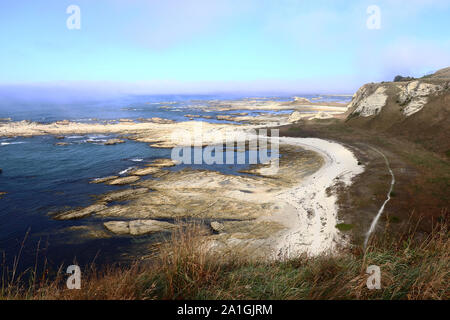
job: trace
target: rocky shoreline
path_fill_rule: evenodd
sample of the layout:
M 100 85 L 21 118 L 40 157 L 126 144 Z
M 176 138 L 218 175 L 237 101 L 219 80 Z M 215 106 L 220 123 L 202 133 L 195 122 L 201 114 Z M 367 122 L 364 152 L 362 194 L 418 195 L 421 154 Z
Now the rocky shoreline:
M 170 232 L 175 226 L 163 219 L 192 218 L 210 220 L 212 233 L 208 238 L 211 248 L 215 250 L 247 250 L 252 257 L 258 256 L 273 259 L 288 255 L 306 253 L 314 255 L 332 251 L 346 242 L 336 229 L 337 219 L 336 197 L 325 193 L 326 188 L 332 188 L 338 176 L 347 175 L 349 184 L 352 176 L 358 174 L 362 169 L 354 165 L 358 162 L 351 152 L 339 145 L 319 140 L 289 139 L 279 138 L 281 155 L 277 174 L 265 174 L 269 164 L 252 165 L 240 175 L 228 175 L 216 171 L 185 169 L 172 171 L 167 169 L 178 164 L 170 159 L 158 159 L 142 167 L 130 171 L 124 176 L 93 177 L 90 183 L 126 187 L 120 190 L 98 196 L 96 202 L 84 208 L 77 208 L 51 214 L 52 219 L 69 220 L 96 217 L 106 230 L 103 236 L 120 235 L 136 236 L 159 232 Z M 68 121 L 44 124 L 25 121 L 0 124 L 0 136 L 18 136 L 55 135 L 60 140 L 70 134 L 114 133 L 121 136 L 105 141 L 104 145 L 123 143 L 128 139 L 146 143 L 153 147 L 170 148 L 187 144 L 185 136 L 190 135 L 193 140 L 201 138 L 203 146 L 223 143 L 223 136 L 232 137 L 237 141 L 243 136 L 251 136 L 255 129 L 269 127 L 274 124 L 285 124 L 305 118 L 296 111 L 292 114 L 269 114 L 251 117 L 242 113 L 231 116 L 226 119 L 247 124 L 222 124 L 194 121 L 173 123 L 169 121 L 135 122 L 124 119 L 115 123 L 79 123 Z M 338 105 L 326 106 L 296 98 L 295 102 L 274 104 L 270 100 L 263 103 L 234 102 L 223 109 L 232 110 L 316 108 L 319 113 L 311 118 L 328 118 L 342 111 Z M 328 107 L 328 113 L 322 113 Z
M 209 238 L 211 249 L 216 250 L 247 250 L 252 257 L 259 256 L 276 258 L 287 254 L 285 245 L 296 249 L 290 253 L 306 252 L 313 255 L 331 251 L 344 244 L 344 240 L 336 229 L 337 217 L 336 198 L 323 194 L 319 198 L 305 194 L 299 188 L 298 182 L 308 181 L 307 190 L 314 184 L 322 192 L 335 183 L 335 177 L 328 177 L 319 183 L 313 184 L 308 177 L 335 165 L 314 147 L 317 141 L 303 144 L 288 140 L 281 143 L 280 152 L 282 156 L 278 175 L 269 177 L 259 174 L 264 165 L 255 165 L 244 172 L 252 175 L 226 175 L 215 171 L 184 169 L 180 171 L 168 171 L 164 169 L 175 164 L 169 159 L 159 159 L 145 168 L 129 172 L 129 176 L 120 178 L 112 177 L 101 178 L 92 182 L 99 183 L 129 185 L 127 189 L 108 193 L 99 197 L 96 203 L 84 208 L 71 210 L 52 215 L 54 219 L 62 220 L 79 219 L 94 216 L 101 219 L 107 231 L 117 235 L 143 235 L 148 233 L 169 231 L 173 226 L 159 220 L 192 218 L 212 220 L 211 229 L 215 231 Z M 307 203 L 317 211 L 317 216 L 305 215 L 306 223 L 290 216 L 294 207 L 287 198 L 290 193 L 303 200 L 303 207 L 298 207 L 293 211 L 302 212 Z M 292 246 L 292 235 L 300 233 L 309 239 L 301 245 Z M 135 173 L 140 171 L 144 175 L 151 175 L 159 178 L 142 180 Z M 327 203 L 326 210 L 322 211 L 314 206 L 323 202 Z M 313 232 L 311 224 L 318 225 Z M 311 241 L 319 242 L 315 247 Z M 135 230 L 135 223 L 141 226 Z

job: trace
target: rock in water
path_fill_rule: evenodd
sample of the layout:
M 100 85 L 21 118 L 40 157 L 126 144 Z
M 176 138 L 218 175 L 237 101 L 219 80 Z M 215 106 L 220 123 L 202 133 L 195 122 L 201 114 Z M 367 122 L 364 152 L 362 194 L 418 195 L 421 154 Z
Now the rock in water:
M 60 121 L 57 121 L 56 124 L 59 125 L 69 125 L 70 123 L 70 121 L 68 120 L 64 120 Z
M 125 141 L 120 139 L 111 139 L 107 140 L 104 144 L 105 145 L 114 145 L 118 144 L 125 143 Z
M 111 222 L 106 222 L 104 223 L 104 227 L 109 231 L 115 234 L 121 235 L 130 234 L 129 221 L 109 221 Z
M 85 208 L 77 210 L 72 210 L 65 212 L 54 215 L 54 219 L 60 220 L 64 220 L 79 219 L 101 211 L 107 209 L 107 206 L 103 203 L 98 203 L 100 204 L 95 204 Z
M 97 184 L 106 182 L 117 179 L 120 177 L 118 176 L 107 176 L 109 177 L 98 178 L 91 181 L 90 182 L 90 183 L 94 183 Z
M 232 121 L 233 119 L 233 117 L 229 115 L 219 115 L 215 117 L 217 118 L 215 119 L 220 120 L 225 120 Z
M 175 122 L 174 120 L 164 119 L 158 117 L 154 117 L 149 119 L 148 120 L 155 123 L 164 124 L 171 124 Z
M 104 223 L 105 228 L 110 231 L 116 234 L 120 234 L 125 235 L 125 234 L 136 235 L 142 235 L 156 232 L 169 231 L 176 227 L 175 225 L 170 223 L 154 220 L 133 220 L 131 221 L 111 221 Z
M 112 180 L 107 183 L 110 185 L 123 185 L 132 183 L 138 181 L 140 178 L 137 176 L 131 176 L 127 177 L 124 177 Z
M 295 96 L 294 99 L 295 102 L 302 103 L 310 103 L 312 102 L 308 99 L 303 97 L 299 97 Z
M 146 165 L 146 166 L 155 167 L 171 167 L 177 165 L 177 162 L 171 159 L 157 159 L 152 162 L 153 163 L 147 164 Z
M 149 168 L 140 169 L 136 170 L 130 173 L 133 175 L 140 176 L 144 176 L 153 174 L 158 172 L 161 169 L 154 167 L 147 167 Z
M 109 202 L 124 200 L 128 199 L 134 196 L 146 193 L 150 190 L 147 188 L 138 188 L 136 189 L 131 189 L 118 191 L 109 193 L 102 197 L 102 201 Z

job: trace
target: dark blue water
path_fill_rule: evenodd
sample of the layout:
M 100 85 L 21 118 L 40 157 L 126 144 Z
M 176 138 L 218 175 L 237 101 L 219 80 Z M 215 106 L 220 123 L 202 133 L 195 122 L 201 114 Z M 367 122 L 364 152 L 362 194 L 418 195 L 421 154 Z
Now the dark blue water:
M 77 258 L 88 261 L 94 257 L 98 250 L 105 250 L 112 244 L 105 241 L 94 246 L 85 240 L 84 246 L 72 246 L 70 251 L 64 242 L 64 235 L 57 232 L 67 227 L 92 223 L 89 219 L 77 221 L 55 221 L 48 216 L 49 212 L 88 205 L 94 201 L 92 196 L 119 189 L 123 187 L 89 183 L 90 179 L 116 174 L 130 167 L 140 165 L 136 160 L 149 161 L 158 158 L 168 158 L 171 150 L 150 148 L 147 144 L 131 141 L 121 144 L 110 146 L 85 142 L 87 138 L 101 139 L 114 137 L 89 135 L 84 137 L 69 137 L 64 140 L 71 141 L 70 146 L 56 146 L 55 143 L 60 141 L 51 136 L 43 136 L 28 138 L 0 139 L 0 168 L 4 169 L 0 177 L 0 190 L 8 192 L 0 201 L 0 250 L 4 250 L 9 258 L 18 253 L 19 245 L 29 229 L 30 235 L 27 241 L 31 251 L 34 244 L 41 238 L 48 241 L 53 254 L 47 255 L 56 261 Z M 30 255 L 35 253 L 26 251 L 22 256 L 25 265 Z M 57 249 L 58 245 L 64 245 L 62 250 Z
M 128 140 L 123 144 L 106 146 L 101 143 L 116 136 L 91 133 L 87 135 L 65 137 L 64 142 L 69 142 L 69 146 L 55 146 L 59 140 L 52 136 L 0 138 L 0 167 L 3 171 L 0 175 L 0 192 L 8 192 L 0 200 L 0 254 L 4 254 L 8 265 L 20 254 L 19 271 L 34 265 L 37 252 L 42 259 L 45 255 L 51 265 L 57 267 L 62 264 L 70 264 L 75 258 L 79 264 L 86 264 L 94 261 L 101 264 L 114 262 L 122 259 L 124 254 L 140 250 L 142 244 L 161 240 L 161 234 L 135 238 L 131 237 L 93 238 L 76 231 L 67 231 L 69 227 L 91 226 L 101 231 L 102 222 L 95 217 L 72 221 L 58 221 L 51 218 L 48 213 L 89 205 L 95 201 L 94 196 L 128 187 L 112 186 L 88 183 L 93 178 L 116 175 L 132 167 L 141 167 L 146 163 L 159 158 L 170 158 L 171 149 L 150 148 L 148 144 Z M 109 100 L 71 103 L 29 102 L 0 102 L 0 118 L 11 118 L 15 121 L 28 120 L 43 122 L 51 122 L 65 119 L 83 121 L 113 120 L 123 118 L 133 119 L 158 117 L 182 121 L 187 121 L 186 114 L 206 115 L 213 116 L 239 112 L 244 112 L 254 115 L 265 110 L 234 110 L 230 112 L 206 112 L 196 108 L 198 106 L 207 107 L 210 100 L 236 99 L 245 97 L 239 96 L 131 96 Z M 224 165 L 207 166 L 199 165 L 179 165 L 169 170 L 180 170 L 187 167 L 220 171 L 227 174 L 242 174 L 238 171 L 248 168 L 248 165 Z M 276 99 L 289 101 L 291 97 L 279 97 Z M 27 235 L 25 245 L 21 250 L 23 238 Z M 204 121 L 221 122 L 213 119 L 204 119 Z
M 67 227 L 80 226 L 92 226 L 100 230 L 102 224 L 99 218 L 93 217 L 71 221 L 54 221 L 48 213 L 89 205 L 95 201 L 95 195 L 130 187 L 88 183 L 94 178 L 112 175 L 126 175 L 127 169 L 141 167 L 157 158 L 170 158 L 171 149 L 150 148 L 147 144 L 128 140 L 123 144 L 108 146 L 102 145 L 101 141 L 115 136 L 96 135 L 92 134 L 84 136 L 67 136 L 64 141 L 70 141 L 70 146 L 55 146 L 60 141 L 53 136 L 40 136 L 28 138 L 0 138 L 0 168 L 4 169 L 0 177 L 0 191 L 8 192 L 0 201 L 0 248 L 10 260 L 18 254 L 24 237 L 28 233 L 25 247 L 21 255 L 21 266 L 32 265 L 35 258 L 37 242 L 41 241 L 41 247 L 48 247 L 44 255 L 56 266 L 77 259 L 78 263 L 85 264 L 92 262 L 95 258 L 97 263 L 110 263 L 121 259 L 120 255 L 125 252 L 136 242 L 159 240 L 159 237 L 148 236 L 137 239 L 129 237 L 121 237 L 94 240 L 76 232 L 67 231 Z M 197 165 L 181 164 L 168 169 L 174 171 L 187 168 L 213 170 L 228 174 L 242 174 L 238 171 L 249 168 L 248 164 L 220 165 Z M 97 139 L 98 143 L 87 143 L 93 140 Z

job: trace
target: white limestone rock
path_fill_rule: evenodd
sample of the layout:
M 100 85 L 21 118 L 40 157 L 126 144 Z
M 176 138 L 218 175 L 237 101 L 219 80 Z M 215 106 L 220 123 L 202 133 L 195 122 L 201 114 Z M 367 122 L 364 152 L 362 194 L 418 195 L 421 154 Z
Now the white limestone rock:
M 424 106 L 428 103 L 429 96 L 440 92 L 445 89 L 441 86 L 437 85 L 418 81 L 414 81 L 409 83 L 404 87 L 399 95 L 398 100 L 399 104 L 407 104 L 402 110 L 403 114 L 408 117 L 422 110 Z
M 356 96 L 352 101 L 348 107 L 351 108 L 357 106 L 353 113 L 354 115 L 358 115 L 364 117 L 374 116 L 380 112 L 385 105 L 388 97 L 385 93 L 386 89 L 382 86 L 376 89 L 374 93 L 368 94 L 368 87 L 364 86 L 359 91 Z

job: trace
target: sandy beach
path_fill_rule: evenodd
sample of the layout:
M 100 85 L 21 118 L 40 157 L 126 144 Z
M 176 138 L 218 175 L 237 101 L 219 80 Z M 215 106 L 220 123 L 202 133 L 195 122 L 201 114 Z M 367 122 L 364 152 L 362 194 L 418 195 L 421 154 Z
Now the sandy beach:
M 277 199 L 286 206 L 282 214 L 277 216 L 273 219 L 285 225 L 289 228 L 281 234 L 278 239 L 275 252 L 280 258 L 291 258 L 304 253 L 315 255 L 326 253 L 332 253 L 339 247 L 345 245 L 345 239 L 336 227 L 339 222 L 337 216 L 338 210 L 336 194 L 332 190 L 337 183 L 343 183 L 345 187 L 350 185 L 353 177 L 363 172 L 363 166 L 358 165 L 358 161 L 352 152 L 338 143 L 315 138 L 280 138 L 282 142 L 298 146 L 319 153 L 324 160 L 324 165 L 317 171 L 294 187 L 277 195 Z

